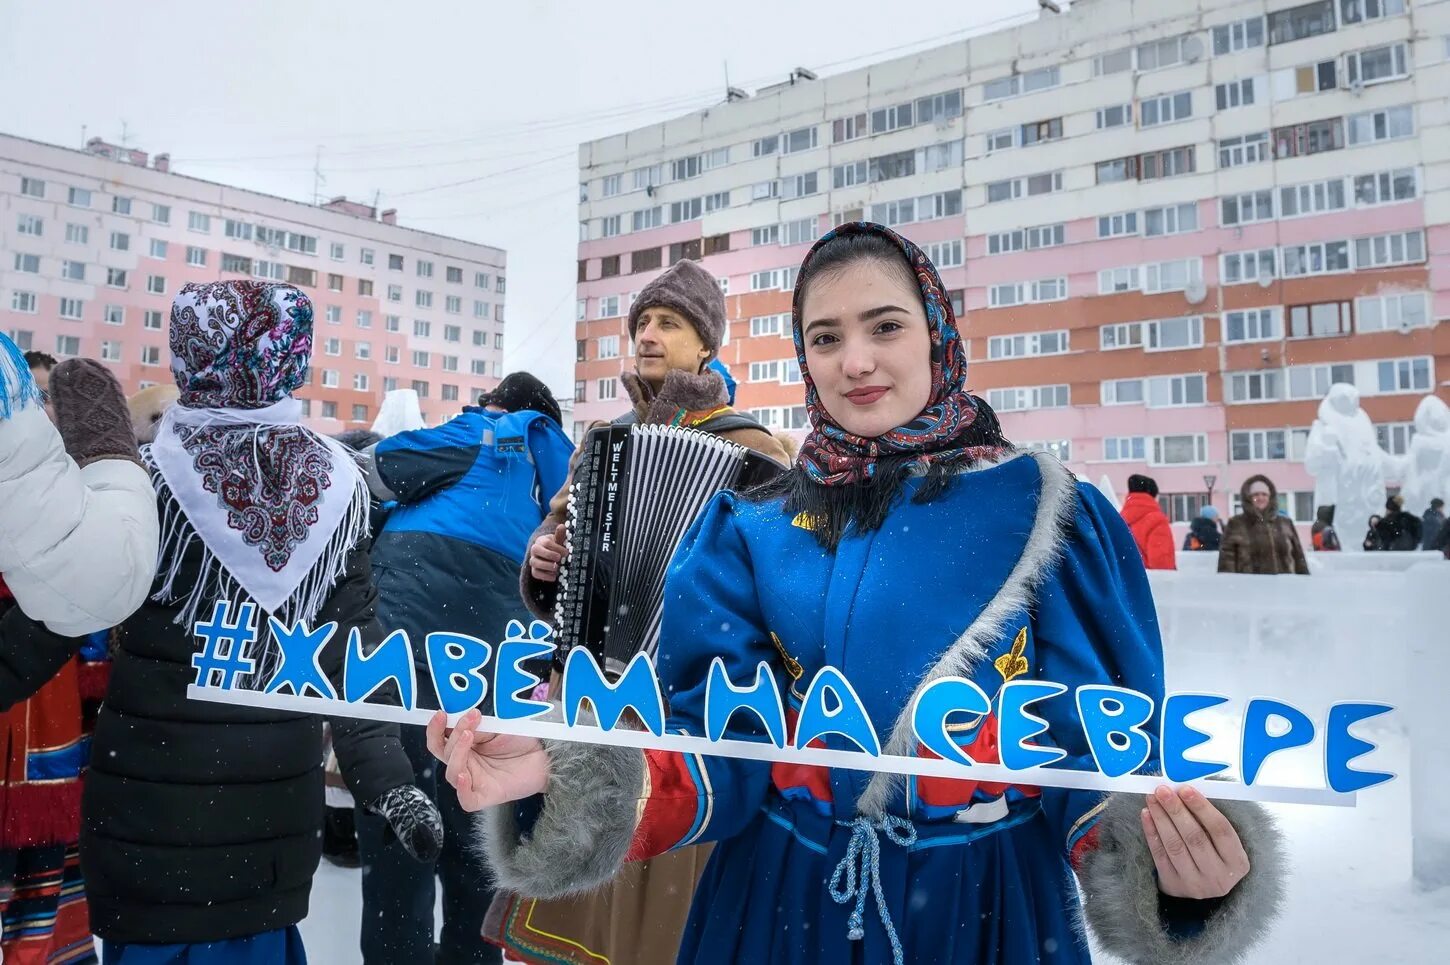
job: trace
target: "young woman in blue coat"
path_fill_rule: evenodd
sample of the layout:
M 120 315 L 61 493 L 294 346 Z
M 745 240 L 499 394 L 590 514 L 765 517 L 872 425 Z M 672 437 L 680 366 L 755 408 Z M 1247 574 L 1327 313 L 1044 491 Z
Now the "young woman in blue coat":
M 791 727 L 807 681 L 824 665 L 844 671 L 891 754 L 921 753 L 908 718 L 915 694 L 940 676 L 967 676 L 990 695 L 1014 678 L 1126 686 L 1162 701 L 1163 665 L 1158 625 L 1140 554 L 1115 508 L 1048 455 L 1019 453 L 1006 443 L 989 408 L 966 390 L 966 349 L 936 270 L 917 247 L 880 225 L 853 223 L 827 233 L 804 260 L 795 296 L 794 333 L 812 427 L 795 468 L 767 490 L 715 498 L 685 537 L 667 580 L 658 664 L 673 731 L 703 734 L 705 682 L 715 657 L 743 684 L 765 660 L 787 685 Z M 1276 910 L 1281 891 L 1277 837 L 1262 811 L 1164 787 L 1149 797 L 881 774 L 491 735 L 471 713 L 448 735 L 441 715 L 430 724 L 429 742 L 468 809 L 487 808 L 483 842 L 501 885 L 522 894 L 556 895 L 595 887 L 628 860 L 703 841 L 719 842 L 698 891 L 678 959 L 689 963 L 1080 963 L 1090 961 L 1084 918 L 1103 948 L 1130 962 L 1233 962 L 1254 944 Z M 1067 768 L 1095 769 L 1071 698 L 1034 704 Z M 997 723 L 992 714 L 952 729 L 954 737 L 976 761 L 998 762 Z M 736 718 L 735 737 L 760 740 Z M 823 747 L 855 749 L 841 738 L 826 737 Z

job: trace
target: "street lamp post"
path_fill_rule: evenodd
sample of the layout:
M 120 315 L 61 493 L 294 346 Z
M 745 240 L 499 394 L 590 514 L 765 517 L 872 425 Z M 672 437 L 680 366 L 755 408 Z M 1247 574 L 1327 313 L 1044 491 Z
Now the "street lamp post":
M 1212 474 L 1205 474 L 1203 477 L 1207 493 L 1207 504 L 1212 506 L 1212 498 L 1215 484 L 1217 480 L 1217 476 Z

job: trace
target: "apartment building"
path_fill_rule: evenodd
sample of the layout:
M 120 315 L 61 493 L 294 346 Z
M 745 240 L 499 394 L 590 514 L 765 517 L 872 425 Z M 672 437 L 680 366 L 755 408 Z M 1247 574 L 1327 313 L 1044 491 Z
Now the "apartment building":
M 810 243 L 835 222 L 862 217 L 893 225 L 928 251 L 941 270 L 968 338 L 973 388 L 996 408 L 1011 439 L 1053 451 L 1085 479 L 1108 478 L 1121 494 L 1134 471 L 1156 476 L 1172 519 L 1185 523 L 1208 499 L 1232 512 L 1242 480 L 1261 471 L 1275 478 L 1296 521 L 1313 520 L 1313 483 L 1302 467 L 1303 447 L 1319 401 L 1333 381 L 1355 384 L 1388 452 L 1405 452 L 1417 401 L 1450 380 L 1450 260 L 1450 133 L 1442 91 L 1450 81 L 1450 1 L 1324 0 L 1308 3 L 1223 0 L 1077 0 L 1068 12 L 831 77 L 793 71 L 788 82 L 677 119 L 582 145 L 575 427 L 623 410 L 618 373 L 628 362 L 627 312 L 633 297 L 661 268 L 681 257 L 697 258 L 720 279 L 732 325 L 722 356 L 741 383 L 737 403 L 777 430 L 800 432 L 806 425 L 789 315 L 796 270 Z
M 167 323 L 172 296 L 184 283 L 246 278 L 286 281 L 306 291 L 315 304 L 315 347 L 308 383 L 299 393 L 312 423 L 325 432 L 371 425 L 386 390 L 414 387 L 430 425 L 447 418 L 501 378 L 507 260 L 503 250 L 398 226 L 395 213 L 342 199 L 310 205 L 172 173 L 169 158 L 92 139 L 82 151 L 0 134 L 0 327 L 23 347 L 62 357 L 85 356 L 108 362 L 127 392 L 170 380 Z

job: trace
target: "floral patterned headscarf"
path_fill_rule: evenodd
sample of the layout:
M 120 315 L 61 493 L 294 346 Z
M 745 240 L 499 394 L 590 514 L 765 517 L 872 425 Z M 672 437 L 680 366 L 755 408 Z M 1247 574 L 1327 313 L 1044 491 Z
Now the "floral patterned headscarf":
M 181 394 L 177 404 L 167 411 L 147 455 L 181 520 L 168 515 L 163 535 L 162 569 L 167 575 L 157 599 L 167 603 L 179 596 L 173 583 L 190 537 L 199 536 L 206 550 L 202 576 L 190 593 L 177 622 L 189 622 L 209 599 L 236 597 L 240 589 L 278 618 L 312 619 L 345 566 L 347 552 L 367 530 L 367 489 L 355 462 L 339 444 L 302 426 L 302 406 L 290 394 L 304 383 L 312 349 L 313 308 L 310 299 L 294 286 L 252 281 L 186 284 L 174 299 L 170 326 L 171 369 Z
M 918 284 L 925 309 L 931 343 L 930 358 L 932 391 L 927 407 L 911 421 L 872 439 L 855 435 L 840 426 L 821 403 L 807 363 L 803 333 L 803 286 L 797 285 L 794 298 L 793 329 L 795 347 L 806 390 L 806 406 L 812 429 L 801 447 L 798 462 L 815 483 L 826 486 L 846 486 L 872 478 L 879 458 L 896 455 L 911 456 L 923 467 L 932 463 L 965 463 L 999 456 L 1003 450 L 989 446 L 963 446 L 959 440 L 977 418 L 977 404 L 968 391 L 965 347 L 958 330 L 953 310 L 935 266 L 916 245 L 883 225 L 866 222 L 853 222 L 840 225 L 820 238 L 803 261 L 802 272 L 809 268 L 812 258 L 835 238 L 857 234 L 875 234 L 888 240 L 900 250 Z

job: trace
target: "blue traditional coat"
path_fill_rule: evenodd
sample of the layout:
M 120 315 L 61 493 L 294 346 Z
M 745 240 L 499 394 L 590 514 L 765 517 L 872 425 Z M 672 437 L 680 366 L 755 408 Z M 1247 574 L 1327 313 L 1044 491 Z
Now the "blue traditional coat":
M 888 753 L 920 753 L 906 715 L 919 686 L 932 675 L 955 674 L 974 680 L 989 697 L 1014 678 L 1130 687 L 1162 702 L 1163 666 L 1158 625 L 1140 553 L 1117 511 L 1091 486 L 1077 484 L 1056 459 L 1023 455 L 957 476 L 944 494 L 926 505 L 912 504 L 913 479 L 879 531 L 847 534 L 833 554 L 815 542 L 809 518 L 787 516 L 780 501 L 752 502 L 724 493 L 711 503 L 683 541 L 668 577 L 658 662 L 674 732 L 704 734 L 705 681 L 717 656 L 737 683 L 753 681 L 758 662 L 770 662 L 788 687 L 791 728 L 807 683 L 821 666 L 836 666 L 852 682 Z M 1104 799 L 1101 793 L 939 779 L 904 779 L 870 773 L 650 751 L 645 799 L 630 855 L 637 858 L 704 841 L 719 842 L 697 893 L 678 960 L 690 963 L 986 963 L 1089 962 L 1071 869 L 1095 844 L 1094 825 Z M 1095 770 L 1071 693 L 1032 706 L 1051 728 L 1037 740 L 1067 751 L 1061 767 Z M 995 717 L 957 726 L 953 735 L 980 762 L 998 762 Z M 735 714 L 732 737 L 764 739 L 746 727 L 751 715 Z M 855 750 L 845 739 L 828 736 L 821 746 Z

